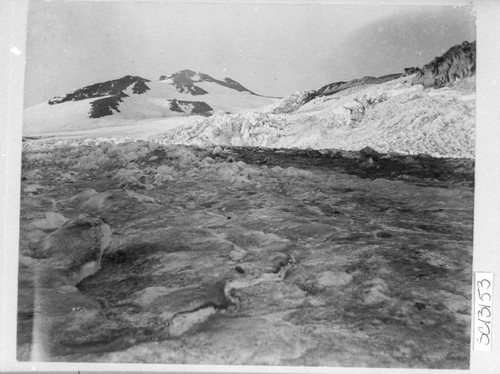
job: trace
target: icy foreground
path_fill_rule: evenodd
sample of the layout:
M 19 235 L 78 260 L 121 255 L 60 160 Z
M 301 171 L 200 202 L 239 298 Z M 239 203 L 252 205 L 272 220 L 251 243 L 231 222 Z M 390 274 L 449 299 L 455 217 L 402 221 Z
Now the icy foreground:
M 259 149 L 219 147 L 209 149 L 117 140 L 41 140 L 24 142 L 19 277 L 18 352 L 19 360 L 150 363 L 461 368 L 468 368 L 473 208 L 473 165 L 471 160 L 432 159 L 427 156 L 386 156 L 367 148 L 363 152 Z
M 426 153 L 436 157 L 474 157 L 475 93 L 475 77 L 466 78 L 449 84 L 442 88 L 425 88 L 420 84 L 412 85 L 414 74 L 381 84 L 363 85 L 327 96 L 319 97 L 304 104 L 308 92 L 303 92 L 287 97 L 263 110 L 233 114 L 219 113 L 191 124 L 173 129 L 151 139 L 167 144 L 189 144 L 201 146 L 213 145 L 258 146 L 277 148 L 298 148 L 359 150 L 368 146 L 380 152 L 394 152 L 408 154 Z

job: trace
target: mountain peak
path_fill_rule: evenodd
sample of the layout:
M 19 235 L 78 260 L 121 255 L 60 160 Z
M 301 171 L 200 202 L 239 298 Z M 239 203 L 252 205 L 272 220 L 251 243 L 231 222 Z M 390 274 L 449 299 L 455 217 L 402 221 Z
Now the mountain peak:
M 250 94 L 257 95 L 245 87 L 238 82 L 228 77 L 227 77 L 222 80 L 217 79 L 205 73 L 197 72 L 189 69 L 185 69 L 177 72 L 173 73 L 168 76 L 164 75 L 160 76 L 159 81 L 168 81 L 174 85 L 180 93 L 188 93 L 194 95 L 203 95 L 207 93 L 206 90 L 195 84 L 198 83 L 212 83 L 241 92 L 246 92 Z
M 60 126 L 74 126 L 85 117 L 94 119 L 109 116 L 122 119 L 127 118 L 139 119 L 150 118 L 158 118 L 197 115 L 209 116 L 218 111 L 233 112 L 270 105 L 272 99 L 256 95 L 231 78 L 216 79 L 207 74 L 194 71 L 190 69 L 184 69 L 166 76 L 162 76 L 159 81 L 151 81 L 140 76 L 126 75 L 119 78 L 89 85 L 78 89 L 70 93 L 55 97 L 29 111 L 30 115 L 29 122 L 36 123 L 41 118 L 45 118 L 46 128 L 56 128 Z

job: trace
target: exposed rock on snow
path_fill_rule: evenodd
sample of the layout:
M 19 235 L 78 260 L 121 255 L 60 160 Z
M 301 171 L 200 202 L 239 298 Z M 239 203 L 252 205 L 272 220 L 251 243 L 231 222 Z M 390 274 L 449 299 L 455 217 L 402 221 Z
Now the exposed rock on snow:
M 460 45 L 454 46 L 441 56 L 437 57 L 432 61 L 421 69 L 418 69 L 417 73 L 412 84 L 421 84 L 425 87 L 433 87 L 437 88 L 442 87 L 451 82 L 473 76 L 476 72 L 476 41 L 470 43 L 465 41 Z
M 329 96 L 341 91 L 358 87 L 362 86 L 361 87 L 369 85 L 385 83 L 385 82 L 400 78 L 403 74 L 398 73 L 396 74 L 392 74 L 379 77 L 374 77 L 368 76 L 360 79 L 356 79 L 346 82 L 337 82 L 326 85 L 319 89 L 310 93 L 306 99 L 306 103 L 307 102 L 316 98 L 325 96 Z
M 222 81 L 203 73 L 197 73 L 188 69 L 187 69 L 174 73 L 169 76 L 161 76 L 159 80 L 162 81 L 171 81 L 181 93 L 187 92 L 194 95 L 203 95 L 208 93 L 199 86 L 199 84 L 204 82 L 209 83 L 215 83 L 221 86 L 229 88 L 240 92 L 244 92 L 255 95 L 254 93 L 235 81 L 227 77 Z
M 420 71 L 420 68 L 416 67 L 410 67 L 408 68 L 404 68 L 404 75 L 407 76 L 412 75 Z
M 95 100 L 91 102 L 91 108 L 89 114 L 89 118 L 98 118 L 111 115 L 116 112 L 120 112 L 119 105 L 123 102 L 123 98 L 129 95 L 123 93 L 118 94 Z
M 121 78 L 91 85 L 77 90 L 62 97 L 57 97 L 48 101 L 49 105 L 60 104 L 69 101 L 75 101 L 92 98 L 97 98 L 105 96 L 121 96 L 127 88 L 132 85 L 135 93 L 139 94 L 143 93 L 149 89 L 146 83 L 150 81 L 141 77 L 128 75 Z
M 195 114 L 209 115 L 213 112 L 213 108 L 204 102 L 198 101 L 186 101 L 174 99 L 170 101 L 170 110 L 175 111 L 180 113 Z

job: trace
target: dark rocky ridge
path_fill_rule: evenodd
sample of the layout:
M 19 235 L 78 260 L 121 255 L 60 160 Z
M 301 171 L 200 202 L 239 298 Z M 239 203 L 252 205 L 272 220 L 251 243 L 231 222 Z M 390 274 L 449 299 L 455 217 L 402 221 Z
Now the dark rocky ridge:
M 174 73 L 167 77 L 163 75 L 159 78 L 160 81 L 168 79 L 172 80 L 174 85 L 180 93 L 189 93 L 193 95 L 201 95 L 209 93 L 194 83 L 198 82 L 211 82 L 241 92 L 247 92 L 254 95 L 257 95 L 243 86 L 239 83 L 227 77 L 222 81 L 203 73 L 198 73 L 199 80 L 193 80 L 193 77 L 198 74 L 190 69 L 187 69 Z
M 162 80 L 171 79 L 178 92 L 183 93 L 187 93 L 193 95 L 201 95 L 208 94 L 208 92 L 200 87 L 194 84 L 195 81 L 191 78 L 197 73 L 187 69 L 174 73 L 167 77 L 162 75 L 159 80 L 162 81 Z
M 415 67 L 404 68 L 404 73 L 390 74 L 378 77 L 367 76 L 360 79 L 356 79 L 348 81 L 341 81 L 328 84 L 317 90 L 310 91 L 304 100 L 303 105 L 317 97 L 329 96 L 350 88 L 357 87 L 362 85 L 381 84 L 407 75 L 417 74 L 412 83 L 413 84 L 422 84 L 426 87 L 430 87 L 439 88 L 450 82 L 475 75 L 476 65 L 476 41 L 470 43 L 465 40 L 462 44 L 454 46 L 441 56 L 437 57 L 432 61 L 421 68 Z
M 210 76 L 206 74 L 200 73 L 199 75 L 202 80 L 203 81 L 216 83 L 225 87 L 241 92 L 247 92 L 251 94 L 256 95 L 255 93 L 246 88 L 236 81 L 231 79 L 231 78 L 226 77 L 223 81 L 215 79 Z
M 378 77 L 367 76 L 360 79 L 356 79 L 345 82 L 344 81 L 336 82 L 326 85 L 317 90 L 311 92 L 306 99 L 305 103 L 306 103 L 316 98 L 325 96 L 329 96 L 339 92 L 347 89 L 364 85 L 380 84 L 392 80 L 399 78 L 403 76 L 400 72 L 395 74 L 391 74 Z
M 416 73 L 420 70 L 418 67 L 408 67 L 410 68 L 405 68 L 404 71 L 404 75 L 407 76 L 412 75 Z
M 111 95 L 124 95 L 123 91 L 127 89 L 131 84 L 135 83 L 133 89 L 133 93 L 137 94 L 141 94 L 149 90 L 149 88 L 146 83 L 151 81 L 141 77 L 127 75 L 121 78 L 87 86 L 70 93 L 63 97 L 57 97 L 50 100 L 47 102 L 51 105 L 63 103 L 69 101 L 75 101 Z
M 425 87 L 431 87 L 438 88 L 456 80 L 461 79 L 475 75 L 476 71 L 476 42 L 469 43 L 465 40 L 462 44 L 454 46 L 441 56 L 437 57 L 428 64 L 424 65 L 422 69 L 418 69 L 417 74 L 414 79 L 412 84 L 421 84 Z
M 142 94 L 149 90 L 149 88 L 145 83 L 144 81 L 139 81 L 133 86 L 132 90 L 134 94 Z

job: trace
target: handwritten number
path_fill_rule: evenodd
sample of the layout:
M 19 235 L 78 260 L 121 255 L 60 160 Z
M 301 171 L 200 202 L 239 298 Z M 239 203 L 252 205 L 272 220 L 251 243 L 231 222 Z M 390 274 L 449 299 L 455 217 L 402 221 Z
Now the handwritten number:
M 481 335 L 479 339 L 478 338 L 478 342 L 485 345 L 489 345 L 490 343 L 490 339 L 488 335 L 487 334 L 481 333 Z M 488 340 L 485 342 L 483 342 L 483 338 L 485 338 Z
M 491 284 L 489 280 L 485 279 L 482 280 L 477 282 L 478 288 L 484 288 L 483 283 L 483 282 L 487 282 L 488 283 L 488 287 L 487 285 L 486 290 L 490 288 Z
M 488 296 L 488 300 L 486 301 L 491 301 L 491 294 L 487 293 L 483 293 L 482 295 L 479 289 L 478 290 L 479 299 L 484 302 L 483 298 L 484 296 Z
M 491 317 L 491 311 L 489 306 L 482 306 L 482 307 L 478 312 L 478 318 L 480 317 L 484 317 L 488 318 Z M 485 308 L 488 313 L 488 315 L 487 316 L 483 316 L 483 311 L 485 310 Z
M 491 304 L 492 300 L 492 295 L 490 289 L 492 285 L 488 279 L 483 279 L 476 282 L 477 291 L 479 300 L 483 302 L 483 304 L 477 304 L 477 316 L 476 323 L 481 325 L 477 327 L 477 331 L 479 335 L 477 342 L 482 345 L 486 346 L 490 345 L 491 341 L 491 327 L 490 327 L 492 316 Z

